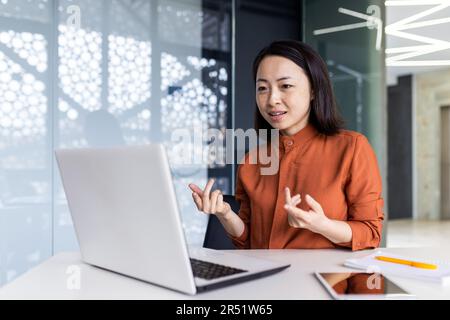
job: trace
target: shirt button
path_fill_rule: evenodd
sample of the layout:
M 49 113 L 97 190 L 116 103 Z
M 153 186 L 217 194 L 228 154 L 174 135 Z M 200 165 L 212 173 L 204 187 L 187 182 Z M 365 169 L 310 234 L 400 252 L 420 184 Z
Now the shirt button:
M 293 145 L 293 141 L 290 141 L 290 140 L 286 142 L 287 147 L 288 146 L 292 146 Z

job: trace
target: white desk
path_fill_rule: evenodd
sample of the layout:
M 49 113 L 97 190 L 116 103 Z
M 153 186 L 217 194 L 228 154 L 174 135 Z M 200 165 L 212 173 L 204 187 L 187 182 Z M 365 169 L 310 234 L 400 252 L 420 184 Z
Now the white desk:
M 232 252 L 240 254 L 267 258 L 291 263 L 291 267 L 279 273 L 263 278 L 192 296 L 186 295 L 98 268 L 82 263 L 78 253 L 60 253 L 41 264 L 0 289 L 0 299 L 247 299 L 251 300 L 270 299 L 330 299 L 329 295 L 313 275 L 313 271 L 355 271 L 342 265 L 346 258 L 367 255 L 370 251 L 351 252 L 344 250 L 244 250 Z M 418 299 L 450 299 L 450 286 L 444 287 L 438 284 L 397 277 L 391 277 L 397 284 L 417 295 Z M 385 250 L 389 252 L 425 259 L 431 259 L 450 263 L 450 251 L 437 248 L 390 248 Z M 67 285 L 68 278 L 67 269 L 72 265 L 78 266 L 81 273 L 80 289 L 68 290 Z

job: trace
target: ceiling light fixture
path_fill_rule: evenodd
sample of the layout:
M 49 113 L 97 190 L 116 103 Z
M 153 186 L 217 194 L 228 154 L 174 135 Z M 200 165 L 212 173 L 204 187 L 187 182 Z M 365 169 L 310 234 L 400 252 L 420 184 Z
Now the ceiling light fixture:
M 417 42 L 422 43 L 421 45 L 406 46 L 391 48 L 387 48 L 385 52 L 388 56 L 386 59 L 386 66 L 428 66 L 449 65 L 450 60 L 434 60 L 412 61 L 407 59 L 434 53 L 450 49 L 450 41 L 443 40 L 404 31 L 407 30 L 450 23 L 450 17 L 421 21 L 417 21 L 450 7 L 450 0 L 430 0 L 424 1 L 416 0 L 388 1 L 384 2 L 387 7 L 392 6 L 434 6 L 425 10 L 402 19 L 386 26 L 384 30 L 387 35 Z M 376 49 L 380 51 L 382 37 L 383 23 L 380 17 L 379 7 L 372 5 L 367 8 L 367 13 L 372 13 L 372 15 L 362 13 L 344 8 L 339 8 L 337 12 L 365 20 L 364 22 L 343 25 L 315 30 L 313 32 L 314 36 L 362 28 L 377 29 Z
M 386 55 L 390 55 L 386 59 L 386 66 L 397 66 L 401 67 L 408 66 L 443 66 L 450 65 L 450 60 L 430 60 L 414 61 L 406 59 L 434 53 L 450 49 L 450 42 L 447 41 L 403 31 L 404 30 L 415 29 L 428 26 L 444 24 L 450 22 L 450 17 L 439 19 L 435 19 L 423 21 L 416 21 L 422 18 L 429 16 L 450 7 L 450 0 L 430 1 L 385 1 L 386 6 L 407 6 L 434 5 L 434 7 L 428 9 L 400 20 L 385 27 L 385 31 L 386 35 L 419 42 L 424 44 L 415 46 L 406 46 L 386 49 Z
M 338 12 L 344 14 L 348 15 L 365 20 L 365 22 L 356 23 L 315 30 L 313 32 L 314 35 L 318 35 L 337 32 L 367 27 L 370 29 L 377 28 L 376 50 L 380 50 L 381 46 L 383 26 L 383 23 L 380 17 L 380 11 L 379 7 L 375 5 L 368 6 L 367 12 L 373 12 L 373 15 L 364 14 L 362 13 L 344 8 L 338 8 Z

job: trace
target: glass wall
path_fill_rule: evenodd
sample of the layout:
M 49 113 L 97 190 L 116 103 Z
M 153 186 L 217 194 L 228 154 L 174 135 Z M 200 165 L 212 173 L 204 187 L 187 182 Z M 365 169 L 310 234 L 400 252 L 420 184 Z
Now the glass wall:
M 76 0 L 5 1 L 0 2 L 0 281 L 0 285 L 10 281 L 31 267 L 57 252 L 78 249 L 70 215 L 52 151 L 58 148 L 99 147 L 160 142 L 165 144 L 169 153 L 177 195 L 189 244 L 197 246 L 202 244 L 207 216 L 199 214 L 194 205 L 187 185 L 190 181 L 204 186 L 208 176 L 216 176 L 219 186 L 227 194 L 231 189 L 231 169 L 204 156 L 201 162 L 189 164 L 177 164 L 176 159 L 181 149 L 204 155 L 208 145 L 207 130 L 213 128 L 222 131 L 231 127 L 231 1 L 171 0 L 106 0 L 98 1 Z M 200 140 L 192 139 L 190 144 L 172 139 L 176 129 L 200 133 Z
M 385 128 L 383 116 L 385 112 L 385 89 L 384 34 L 383 30 L 384 12 L 384 1 L 378 0 L 355 1 L 349 0 L 330 1 L 320 0 L 305 0 L 304 5 L 304 40 L 316 49 L 327 63 L 333 83 L 337 100 L 341 111 L 347 123 L 347 128 L 361 132 L 367 136 L 379 154 L 384 152 L 382 139 Z
M 52 111 L 50 107 L 52 87 L 51 70 L 49 66 L 49 56 L 51 32 L 51 3 L 44 1 L 24 1 L 1 1 L 0 6 L 0 269 L 0 285 L 10 280 L 51 255 L 52 251 L 52 177 L 53 173 L 52 160 Z
M 303 19 L 304 41 L 313 46 L 327 63 L 339 107 L 346 121 L 346 128 L 363 133 L 369 140 L 377 155 L 383 179 L 384 192 L 387 188 L 386 175 L 386 133 L 387 129 L 386 118 L 385 53 L 384 25 L 385 17 L 385 6 L 383 0 L 366 0 L 362 1 L 344 0 L 331 1 L 321 0 L 305 0 L 303 7 Z M 387 196 L 385 192 L 384 197 L 386 204 Z

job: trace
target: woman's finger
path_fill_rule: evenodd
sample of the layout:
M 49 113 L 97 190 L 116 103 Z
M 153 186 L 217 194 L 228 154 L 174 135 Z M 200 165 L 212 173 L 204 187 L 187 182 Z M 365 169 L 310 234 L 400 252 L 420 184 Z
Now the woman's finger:
M 301 204 L 301 198 L 300 194 L 295 195 L 293 198 L 292 196 L 291 203 L 292 201 L 292 206 L 297 206 L 300 202 Z
M 292 206 L 297 206 L 301 203 L 301 199 L 297 199 L 292 201 Z
M 195 184 L 191 183 L 188 185 L 191 190 L 196 193 L 200 196 L 204 195 L 203 194 L 203 191 Z
M 207 184 L 204 190 L 203 191 L 203 197 L 202 195 L 203 204 L 204 208 L 209 212 L 210 208 L 210 192 L 212 187 L 214 183 L 214 179 L 210 179 Z
M 293 215 L 289 214 L 288 215 L 288 222 L 290 226 L 297 228 L 304 228 L 305 226 L 305 224 L 301 221 L 295 218 Z
M 222 210 L 224 205 L 223 202 L 223 196 L 222 192 L 220 192 L 217 199 L 216 210 Z
M 213 215 L 216 211 L 217 205 L 217 200 L 220 193 L 220 190 L 216 190 L 211 193 L 210 202 L 210 210 Z
M 292 215 L 294 219 L 300 220 L 304 222 L 307 222 L 307 217 L 309 213 L 299 208 L 289 205 L 285 205 L 284 207 L 288 212 L 288 214 Z
M 322 208 L 320 204 L 309 195 L 306 195 L 306 200 L 309 206 L 310 206 L 313 211 L 318 212 L 322 212 Z
M 203 191 L 204 196 L 208 196 L 209 197 L 212 187 L 215 181 L 214 179 L 209 179 L 206 185 L 204 190 Z
M 291 204 L 291 199 L 290 190 L 287 186 L 285 189 L 285 200 L 286 204 L 290 204 L 289 205 Z
M 193 192 L 192 195 L 195 205 L 196 203 L 197 208 L 199 211 L 203 211 L 202 200 L 201 198 L 197 193 Z

